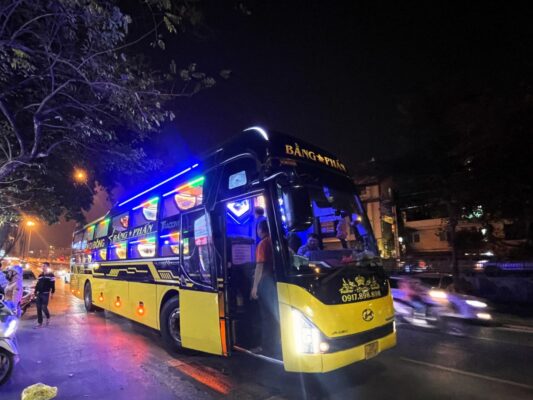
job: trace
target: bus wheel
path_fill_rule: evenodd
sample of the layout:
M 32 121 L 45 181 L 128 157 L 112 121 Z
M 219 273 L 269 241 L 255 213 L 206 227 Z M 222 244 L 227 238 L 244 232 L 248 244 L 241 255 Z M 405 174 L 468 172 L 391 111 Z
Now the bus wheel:
M 95 311 L 100 310 L 100 308 L 95 306 L 92 302 L 92 293 L 91 286 L 90 282 L 87 282 L 84 287 L 84 305 L 87 312 L 91 312 Z
M 173 297 L 165 303 L 161 311 L 160 319 L 161 323 L 161 333 L 165 346 L 171 351 L 175 351 L 181 349 L 180 309 L 178 297 Z

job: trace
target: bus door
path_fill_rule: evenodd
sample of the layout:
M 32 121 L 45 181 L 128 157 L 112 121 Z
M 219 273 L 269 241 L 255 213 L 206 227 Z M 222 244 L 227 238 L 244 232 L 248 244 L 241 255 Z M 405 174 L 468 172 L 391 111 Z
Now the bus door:
M 227 271 L 228 303 L 227 307 L 231 323 L 232 343 L 243 348 L 257 347 L 259 337 L 257 316 L 258 316 L 257 302 L 250 299 L 256 263 L 255 258 L 256 245 L 259 241 L 256 230 L 259 219 L 265 219 L 265 202 L 263 194 L 248 195 L 227 201 L 223 205 L 225 218 L 226 236 L 226 255 L 225 259 Z
M 223 297 L 217 286 L 217 274 L 216 267 L 219 260 L 214 247 L 209 215 L 202 209 L 182 215 L 182 239 L 181 243 L 182 267 L 184 278 L 181 283 L 180 292 L 180 324 L 182 344 L 184 347 L 218 355 L 226 355 L 226 342 L 225 327 L 221 322 L 223 318 Z

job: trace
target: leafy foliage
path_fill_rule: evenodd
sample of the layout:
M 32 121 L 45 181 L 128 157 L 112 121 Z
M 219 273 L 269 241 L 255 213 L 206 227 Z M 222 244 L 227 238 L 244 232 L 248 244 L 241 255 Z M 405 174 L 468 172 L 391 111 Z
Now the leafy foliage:
M 533 160 L 530 154 L 533 144 L 531 133 L 533 129 L 533 103 L 530 87 L 523 84 L 508 84 L 506 89 L 482 87 L 467 89 L 451 82 L 441 85 L 436 85 L 417 95 L 404 98 L 398 107 L 402 118 L 396 158 L 389 163 L 389 172 L 401 180 L 400 189 L 408 187 L 408 193 L 416 193 L 421 203 L 445 206 L 449 220 L 449 229 L 453 245 L 466 241 L 455 237 L 455 229 L 459 220 L 477 210 L 483 210 L 474 219 L 484 224 L 501 218 L 525 220 L 527 226 L 531 226 L 531 202 L 533 198 Z
M 199 71 L 194 63 L 179 71 L 174 60 L 166 73 L 155 70 L 142 58 L 133 54 L 133 47 L 148 41 L 161 48 L 165 48 L 162 27 L 169 34 L 178 32 L 185 20 L 192 24 L 200 22 L 198 11 L 190 2 L 154 0 L 142 2 L 140 6 L 151 16 L 152 27 L 129 41 L 132 19 L 111 0 L 51 0 L 45 1 L 5 0 L 0 3 L 0 219 L 0 224 L 26 213 L 36 214 L 50 223 L 66 212 L 67 218 L 83 220 L 82 210 L 88 210 L 92 201 L 92 190 L 97 182 L 106 188 L 112 188 L 120 176 L 153 170 L 158 167 L 158 163 L 146 159 L 142 144 L 166 121 L 173 118 L 173 113 L 165 109 L 165 102 L 176 97 L 189 96 L 215 84 L 215 80 Z M 71 180 L 74 166 L 88 169 L 90 180 L 81 187 Z

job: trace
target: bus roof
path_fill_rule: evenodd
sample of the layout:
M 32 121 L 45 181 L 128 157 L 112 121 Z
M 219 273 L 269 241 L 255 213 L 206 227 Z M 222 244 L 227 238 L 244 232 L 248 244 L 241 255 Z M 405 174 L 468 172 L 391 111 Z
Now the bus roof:
M 204 157 L 177 170 L 174 174 L 143 189 L 123 199 L 115 204 L 112 209 L 118 211 L 124 206 L 138 199 L 142 201 L 157 189 L 164 191 L 169 188 L 175 188 L 176 180 L 189 177 L 193 179 L 204 171 L 233 157 L 246 153 L 252 154 L 257 160 L 259 164 L 264 165 L 270 159 L 285 159 L 314 165 L 319 168 L 329 170 L 335 173 L 347 176 L 348 172 L 346 166 L 334 155 L 309 143 L 289 135 L 275 131 L 268 130 L 255 126 L 243 130 L 241 134 L 234 136 L 210 152 Z M 85 225 L 83 229 L 100 221 L 107 217 L 111 213 L 107 211 L 105 215 Z

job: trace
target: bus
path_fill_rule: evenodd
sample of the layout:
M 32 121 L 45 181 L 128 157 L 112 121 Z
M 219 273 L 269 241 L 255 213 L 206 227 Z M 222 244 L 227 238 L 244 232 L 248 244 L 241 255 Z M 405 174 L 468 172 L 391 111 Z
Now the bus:
M 372 357 L 396 345 L 396 332 L 392 299 L 387 277 L 383 270 L 372 231 L 355 186 L 344 164 L 332 154 L 294 137 L 259 127 L 250 127 L 202 159 L 116 203 L 106 215 L 88 224 L 73 234 L 70 291 L 84 302 L 87 311 L 104 309 L 160 331 L 165 345 L 172 349 L 191 349 L 223 356 L 242 351 L 281 364 L 286 371 L 312 373 L 328 372 Z M 260 221 L 266 221 L 270 235 L 270 256 L 272 266 L 274 317 L 266 329 L 264 316 L 250 295 L 260 240 L 257 228 Z M 268 354 L 257 351 L 259 337 L 276 339 L 277 351 Z

